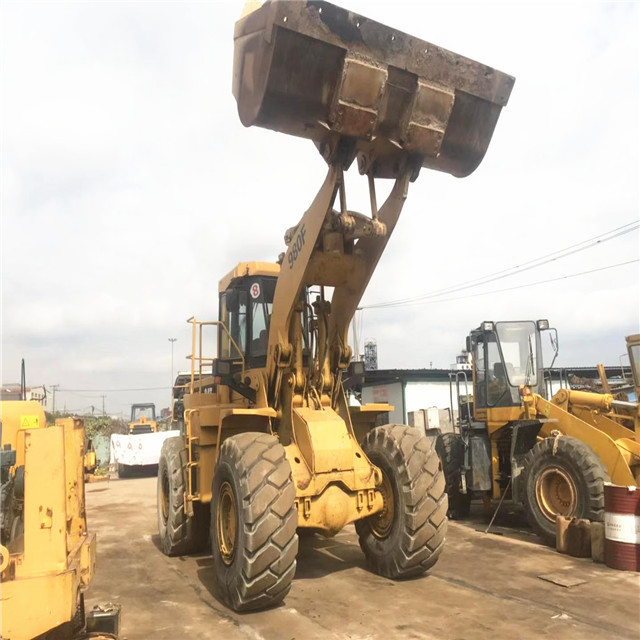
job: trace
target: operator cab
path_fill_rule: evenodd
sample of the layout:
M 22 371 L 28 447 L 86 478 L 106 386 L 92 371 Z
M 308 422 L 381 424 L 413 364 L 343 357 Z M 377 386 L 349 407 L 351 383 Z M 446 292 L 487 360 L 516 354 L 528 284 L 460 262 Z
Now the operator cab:
M 221 378 L 241 371 L 243 363 L 245 370 L 262 368 L 266 367 L 269 342 L 269 329 L 277 281 L 281 266 L 274 263 L 241 263 L 219 282 L 219 290 L 218 357 L 213 367 L 218 370 L 213 374 Z M 308 332 L 310 307 L 307 302 L 307 291 L 304 287 L 299 297 L 306 307 L 303 316 L 303 357 L 308 354 L 309 341 Z
M 221 360 L 241 362 L 243 357 L 247 369 L 265 367 L 269 338 L 269 325 L 272 309 L 277 277 L 265 275 L 250 275 L 235 280 L 227 290 L 220 293 L 219 308 L 219 318 L 224 327 L 220 327 L 218 334 L 218 353 Z
M 541 332 L 552 331 L 547 320 L 538 320 L 537 322 L 529 321 L 501 322 L 483 322 L 479 328 L 471 332 L 466 349 L 473 353 L 474 402 L 477 409 L 487 409 L 499 407 L 520 407 L 522 402 L 520 388 L 526 386 L 545 398 L 546 392 L 543 372 Z M 557 340 L 552 342 L 557 354 Z

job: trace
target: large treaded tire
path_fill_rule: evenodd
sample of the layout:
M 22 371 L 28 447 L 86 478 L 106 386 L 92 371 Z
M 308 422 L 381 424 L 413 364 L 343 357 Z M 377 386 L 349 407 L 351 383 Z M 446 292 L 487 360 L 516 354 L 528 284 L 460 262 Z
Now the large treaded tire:
M 393 494 L 392 519 L 386 513 L 387 503 L 382 512 L 355 523 L 361 547 L 372 570 L 379 574 L 392 579 L 405 578 L 422 574 L 435 564 L 444 546 L 447 527 L 447 499 L 444 476 L 439 458 L 430 440 L 423 436 L 413 428 L 403 425 L 387 425 L 370 430 L 363 442 L 362 448 L 372 463 L 379 467 L 383 474 L 383 484 L 388 481 Z M 387 526 L 381 526 L 386 520 Z
M 168 556 L 185 555 L 203 550 L 207 546 L 209 533 L 209 511 L 207 507 L 197 502 L 193 502 L 194 516 L 189 518 L 184 509 L 184 499 L 187 488 L 187 453 L 183 437 L 177 436 L 165 440 L 162 447 L 158 468 L 157 497 L 158 527 L 161 550 Z
M 459 434 L 445 433 L 439 436 L 436 441 L 436 450 L 442 463 L 448 498 L 448 516 L 453 519 L 463 519 L 469 516 L 471 500 L 471 493 L 464 494 L 460 492 L 460 476 L 464 461 L 464 445 Z
M 298 517 L 294 502 L 296 497 L 290 465 L 286 457 L 284 448 L 274 436 L 262 433 L 244 433 L 228 438 L 223 442 L 215 469 L 212 487 L 211 518 L 211 535 L 213 559 L 220 599 L 237 612 L 270 607 L 282 601 L 288 592 L 295 572 L 298 547 L 297 525 Z M 235 534 L 220 533 L 220 522 L 225 522 L 225 514 L 231 514 Z M 233 540 L 233 553 L 224 555 L 225 543 L 228 551 L 228 540 Z
M 566 517 L 586 518 L 592 521 L 602 521 L 604 516 L 604 482 L 610 481 L 608 473 L 596 453 L 585 443 L 573 437 L 561 436 L 557 438 L 550 437 L 538 442 L 526 455 L 523 468 L 524 477 L 525 497 L 524 506 L 528 521 L 537 534 L 548 544 L 555 545 L 556 533 L 555 517 L 553 520 L 545 516 L 536 487 L 540 485 L 544 473 L 559 473 L 570 479 L 575 489 L 575 507 L 571 513 L 565 513 Z

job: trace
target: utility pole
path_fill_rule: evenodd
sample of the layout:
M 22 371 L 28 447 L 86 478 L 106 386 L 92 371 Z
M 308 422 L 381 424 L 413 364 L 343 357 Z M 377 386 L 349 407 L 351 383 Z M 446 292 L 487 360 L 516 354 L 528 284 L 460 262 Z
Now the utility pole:
M 51 385 L 51 387 L 53 391 L 52 395 L 53 397 L 52 404 L 53 402 L 52 412 L 55 417 L 56 409 L 56 391 L 59 387 L 61 385 L 57 384 L 54 384 L 56 385 Z
M 173 387 L 174 373 L 174 344 L 177 340 L 177 338 L 169 338 L 168 340 L 171 344 L 171 387 Z
M 105 401 L 106 395 L 102 395 L 102 415 L 105 416 Z

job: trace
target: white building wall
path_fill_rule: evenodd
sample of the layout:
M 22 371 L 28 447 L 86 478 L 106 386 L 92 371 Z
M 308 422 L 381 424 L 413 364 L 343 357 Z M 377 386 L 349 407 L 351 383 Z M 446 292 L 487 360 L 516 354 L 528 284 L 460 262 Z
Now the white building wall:
M 450 407 L 449 381 L 429 381 L 427 382 L 407 382 L 405 393 L 406 411 L 408 412 L 435 407 L 444 409 Z M 469 386 L 469 391 L 472 391 L 471 386 Z M 456 405 L 453 409 L 457 409 Z
M 27 394 L 27 400 L 32 400 L 40 402 L 41 405 L 45 406 L 45 400 L 46 394 L 43 386 L 39 387 L 31 387 Z
M 389 423 L 395 423 L 404 424 L 405 420 L 403 415 L 402 386 L 402 382 L 395 382 L 393 383 L 362 387 L 362 400 L 363 404 L 372 403 L 387 403 L 394 406 L 394 410 L 389 415 Z

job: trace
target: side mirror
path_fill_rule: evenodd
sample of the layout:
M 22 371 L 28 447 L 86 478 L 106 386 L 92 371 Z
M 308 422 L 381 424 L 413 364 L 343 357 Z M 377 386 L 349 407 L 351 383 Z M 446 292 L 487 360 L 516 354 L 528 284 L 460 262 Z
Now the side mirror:
M 467 353 L 471 353 L 472 349 L 471 348 L 471 337 L 469 336 L 466 337 L 466 342 L 465 344 Z
M 549 328 L 544 331 L 548 331 L 550 340 L 551 346 L 553 350 L 553 357 L 551 362 L 548 366 L 549 369 L 552 368 L 558 355 L 559 351 L 559 342 L 557 330 L 554 328 Z
M 231 381 L 232 377 L 231 372 L 231 361 L 221 360 L 217 358 L 213 360 L 212 367 L 212 373 L 214 378 L 222 384 L 227 384 Z

